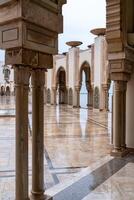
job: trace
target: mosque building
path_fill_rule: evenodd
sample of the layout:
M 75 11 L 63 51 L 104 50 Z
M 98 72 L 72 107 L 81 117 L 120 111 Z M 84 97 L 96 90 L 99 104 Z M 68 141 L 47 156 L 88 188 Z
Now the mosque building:
M 2 0 L 0 3 L 0 49 L 5 50 L 5 62 L 0 62 L 0 200 L 14 199 L 19 200 L 91 200 L 95 199 L 112 200 L 134 200 L 134 194 L 134 105 L 134 4 L 134 0 L 106 0 L 106 28 L 97 28 L 90 31 L 95 35 L 94 43 L 88 46 L 86 50 L 81 49 L 82 41 L 69 41 L 64 45 L 68 45 L 68 51 L 58 55 L 58 35 L 63 32 L 63 25 L 62 6 L 68 2 L 65 0 L 23 0 Z M 82 96 L 86 103 L 84 108 L 82 102 Z

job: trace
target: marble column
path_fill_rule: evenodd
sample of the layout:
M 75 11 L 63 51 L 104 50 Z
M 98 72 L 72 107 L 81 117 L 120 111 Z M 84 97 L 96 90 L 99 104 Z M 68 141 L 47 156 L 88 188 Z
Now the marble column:
M 87 106 L 89 107 L 93 107 L 93 92 L 92 88 L 87 88 L 88 93 L 87 96 Z
M 114 97 L 113 114 L 113 141 L 114 149 L 111 154 L 115 156 L 122 156 L 125 154 L 126 154 L 126 119 L 126 94 L 127 82 L 123 81 L 115 81 L 114 84 Z
M 80 87 L 78 86 L 77 88 L 76 86 L 73 94 L 73 107 L 76 108 L 80 108 Z
M 47 102 L 47 87 L 44 87 L 44 103 L 46 106 Z
M 15 199 L 18 200 L 28 200 L 28 152 L 28 100 L 29 84 L 30 72 L 28 67 L 19 66 L 15 66 L 14 69 L 15 86 L 16 100 L 16 195 Z
M 105 110 L 108 111 L 109 111 L 109 98 L 108 87 L 105 87 L 104 90 L 104 94 L 105 98 L 104 96 L 105 106 Z
M 66 90 L 66 104 L 69 105 L 69 87 L 67 85 Z
M 65 104 L 68 104 L 68 91 L 65 87 Z
M 45 71 L 42 69 L 33 69 L 32 72 L 32 186 L 31 199 L 34 200 L 43 200 L 45 199 L 44 190 L 45 192 L 44 183 L 44 93 L 45 75 Z
M 56 105 L 56 87 L 52 87 L 51 90 L 51 105 Z

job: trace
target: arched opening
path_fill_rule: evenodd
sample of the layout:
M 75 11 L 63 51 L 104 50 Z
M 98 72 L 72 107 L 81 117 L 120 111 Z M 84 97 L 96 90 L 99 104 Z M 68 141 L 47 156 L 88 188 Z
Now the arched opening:
M 58 96 L 59 96 L 58 98 L 59 104 L 66 104 L 67 102 L 67 96 L 66 81 L 66 73 L 64 68 L 62 67 L 60 67 L 57 73 L 57 82 L 56 86 L 58 91 Z
M 0 92 L 1 96 L 4 96 L 5 94 L 5 87 L 3 86 L 1 86 L 1 91 Z
M 81 88 L 80 93 L 80 106 L 83 107 L 88 107 L 92 106 L 93 102 L 92 104 L 92 94 L 91 79 L 91 72 L 89 63 L 86 61 L 82 64 L 80 72 L 80 84 Z
M 5 92 L 6 96 L 10 96 L 10 87 L 8 85 L 6 88 L 6 94 Z

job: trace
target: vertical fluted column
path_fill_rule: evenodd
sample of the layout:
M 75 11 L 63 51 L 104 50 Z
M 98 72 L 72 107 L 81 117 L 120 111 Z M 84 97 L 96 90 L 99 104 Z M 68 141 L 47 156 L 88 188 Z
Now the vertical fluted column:
M 127 82 L 123 81 L 115 81 L 114 84 L 114 96 L 113 119 L 113 137 L 114 149 L 112 153 L 114 155 L 118 154 L 119 152 L 119 155 L 122 155 L 126 147 L 126 127 L 125 129 L 126 125 L 126 90 Z
M 30 75 L 29 68 L 21 66 L 15 66 L 14 71 L 15 83 L 16 103 L 16 200 L 28 200 L 28 152 L 28 99 L 29 83 L 29 79 Z
M 45 188 L 44 190 L 44 93 L 45 75 L 45 71 L 40 69 L 33 69 L 32 72 L 32 186 L 31 199 L 34 200 L 41 200 L 45 199 L 44 192 Z

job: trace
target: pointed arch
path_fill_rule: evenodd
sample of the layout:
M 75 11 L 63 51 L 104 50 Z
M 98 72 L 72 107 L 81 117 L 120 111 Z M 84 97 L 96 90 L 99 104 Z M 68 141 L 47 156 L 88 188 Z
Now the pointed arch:
M 80 69 L 79 75 L 80 79 L 79 77 L 80 83 L 80 87 L 82 87 L 83 77 L 83 71 L 85 75 L 85 84 L 87 92 L 88 93 L 83 93 L 84 96 L 83 97 L 81 96 L 82 94 L 80 93 L 80 101 L 83 102 L 83 98 L 85 99 L 86 96 L 87 106 L 90 107 L 88 106 L 92 107 L 93 105 L 93 92 L 91 82 L 91 72 L 90 63 L 89 65 L 88 61 L 84 61 L 81 66 Z
M 56 88 L 58 91 L 59 99 L 58 97 L 59 101 L 59 104 L 66 104 L 67 102 L 67 95 L 66 80 L 66 69 L 65 71 L 64 67 L 61 66 L 57 71 L 56 76 Z
M 10 96 L 10 87 L 8 86 L 6 86 L 6 93 L 5 91 L 6 96 Z
M 90 63 L 89 65 L 88 61 L 84 61 L 81 66 L 80 71 L 80 86 L 82 82 L 82 74 L 83 70 L 85 74 L 85 78 L 86 86 L 90 85 L 89 86 L 92 84 L 91 83 L 91 72 Z

